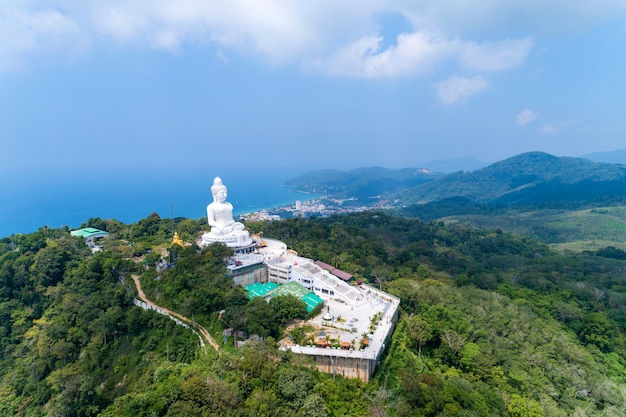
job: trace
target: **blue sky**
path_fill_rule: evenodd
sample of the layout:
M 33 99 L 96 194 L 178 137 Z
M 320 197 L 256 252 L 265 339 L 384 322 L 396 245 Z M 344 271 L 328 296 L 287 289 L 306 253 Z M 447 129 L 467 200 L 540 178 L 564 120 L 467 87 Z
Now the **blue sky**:
M 365 166 L 422 167 L 430 161 L 467 157 L 490 163 L 527 151 L 542 150 L 562 157 L 626 148 L 626 3 L 622 0 L 524 0 L 488 0 L 356 1 L 303 0 L 225 1 L 199 0 L 3 0 L 0 6 L 0 175 L 6 180 L 11 172 L 29 172 L 39 176 L 55 170 L 105 170 L 233 168 L 284 169 L 294 173 L 323 168 L 347 169 Z

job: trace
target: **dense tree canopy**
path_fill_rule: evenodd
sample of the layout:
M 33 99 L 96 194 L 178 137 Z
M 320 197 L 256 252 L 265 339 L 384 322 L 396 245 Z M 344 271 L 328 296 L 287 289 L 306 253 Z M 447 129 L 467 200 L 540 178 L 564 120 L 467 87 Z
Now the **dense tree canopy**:
M 318 373 L 305 358 L 277 349 L 276 340 L 283 335 L 282 325 L 290 319 L 307 315 L 300 301 L 289 297 L 249 300 L 227 275 L 223 260 L 233 253 L 224 245 L 171 247 L 171 237 L 177 229 L 187 242 L 206 225 L 183 219 L 162 219 L 155 215 L 129 226 L 111 220 L 91 219 L 86 224 L 110 231 L 102 252 L 92 254 L 80 239 L 70 237 L 66 229 L 40 229 L 37 233 L 0 238 L 0 415 L 144 416 L 346 416 L 620 416 L 625 402 L 626 266 L 619 250 L 561 254 L 532 239 L 505 233 L 391 217 L 379 211 L 351 215 L 248 224 L 249 229 L 283 240 L 302 255 L 321 260 L 354 274 L 359 279 L 401 297 L 401 318 L 376 377 L 369 384 Z M 200 346 L 196 334 L 163 316 L 134 306 L 135 289 L 130 275 L 139 275 L 147 297 L 202 324 L 223 344 L 219 354 Z M 232 340 L 222 340 L 222 329 L 230 327 L 266 338 L 234 351 Z M 158 270 L 152 263 L 163 259 L 174 267 Z

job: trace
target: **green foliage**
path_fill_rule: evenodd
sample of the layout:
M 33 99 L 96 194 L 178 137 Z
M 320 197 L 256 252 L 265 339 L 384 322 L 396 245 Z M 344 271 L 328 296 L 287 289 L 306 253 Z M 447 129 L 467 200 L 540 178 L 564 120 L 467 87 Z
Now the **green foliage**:
M 626 260 L 626 251 L 616 248 L 612 246 L 609 246 L 598 250 L 594 253 L 598 256 L 622 260 Z
M 507 410 L 511 417 L 544 417 L 540 404 L 535 400 L 528 400 L 523 398 L 517 394 L 513 394 L 508 405 Z
M 566 157 L 557 157 L 541 152 L 528 152 L 493 164 L 482 169 L 471 172 L 457 172 L 404 191 L 398 195 L 401 203 L 407 205 L 425 201 L 433 201 L 456 197 L 465 197 L 475 202 L 492 202 L 510 205 L 524 205 L 551 202 L 577 202 L 582 200 L 595 201 L 620 197 L 624 194 L 626 171 L 622 166 L 615 164 L 593 162 L 587 159 Z
M 275 317 L 279 324 L 282 325 L 288 321 L 294 319 L 304 319 L 307 315 L 305 303 L 294 295 L 289 294 L 287 295 L 281 295 L 273 297 L 269 300 L 269 306 L 273 309 Z
M 201 230 L 202 222 L 200 221 L 189 219 L 185 219 L 178 224 L 176 230 L 181 238 L 186 241 L 193 241 L 197 239 L 198 235 Z
M 374 195 L 388 195 L 416 185 L 425 183 L 442 176 L 442 174 L 431 172 L 424 172 L 409 168 L 395 170 L 378 167 L 371 167 L 367 168 L 358 168 L 350 171 L 328 170 L 314 171 L 286 181 L 285 185 L 291 186 L 299 190 L 345 198 L 369 199 Z
M 109 223 L 107 221 L 100 218 L 89 218 L 87 222 L 82 224 L 81 224 L 80 228 L 94 228 L 105 231 L 108 231 L 109 227 Z
M 153 269 L 146 270 L 142 275 L 142 285 L 146 294 L 150 299 L 159 300 L 159 304 L 189 317 L 194 316 L 198 322 L 207 324 L 216 319 L 217 312 L 233 306 L 244 306 L 248 301 L 242 288 L 233 284 L 232 280 L 227 276 L 223 260 L 232 255 L 232 249 L 220 244 L 213 244 L 202 250 L 196 246 L 186 246 L 178 250 L 175 267 L 159 274 Z
M 246 325 L 246 330 L 251 334 L 257 334 L 262 337 L 272 336 L 277 338 L 279 335 L 279 324 L 276 318 L 276 314 L 274 309 L 266 300 L 261 297 L 256 297 L 248 302 L 245 308 L 245 314 L 247 318 Z
M 400 319 L 379 371 L 369 384 L 318 373 L 307 359 L 278 349 L 274 339 L 280 336 L 282 322 L 307 315 L 301 302 L 293 297 L 248 300 L 241 288 L 232 284 L 222 261 L 233 253 L 224 245 L 179 248 L 174 268 L 159 273 L 153 268 L 143 269 L 143 258 L 125 259 L 121 252 L 105 251 L 92 255 L 79 239 L 70 238 L 65 231 L 50 229 L 0 240 L 0 415 L 137 416 L 247 416 L 471 416 L 615 416 L 623 414 L 626 360 L 626 288 L 623 282 L 624 262 L 616 249 L 575 254 L 556 253 L 535 240 L 500 232 L 390 217 L 381 212 L 368 212 L 320 219 L 294 219 L 263 224 L 264 235 L 284 240 L 301 254 L 346 267 L 359 278 L 402 298 Z M 130 274 L 139 273 L 149 299 L 196 320 L 219 335 L 223 325 L 268 337 L 262 342 L 247 342 L 242 349 L 222 348 L 220 354 L 199 347 L 197 335 L 165 317 L 133 307 Z M 195 224 L 152 216 L 131 226 L 114 224 L 115 240 L 130 239 L 128 247 L 150 249 L 155 260 L 164 255 L 177 224 L 195 231 Z M 216 321 L 219 310 L 225 310 L 221 322 Z M 295 340 L 303 334 L 291 333 Z
M 314 385 L 314 381 L 312 375 L 303 370 L 288 367 L 285 367 L 278 369 L 277 374 L 278 377 L 277 382 L 278 392 L 283 399 L 293 404 L 295 408 L 300 408 L 305 401 Z

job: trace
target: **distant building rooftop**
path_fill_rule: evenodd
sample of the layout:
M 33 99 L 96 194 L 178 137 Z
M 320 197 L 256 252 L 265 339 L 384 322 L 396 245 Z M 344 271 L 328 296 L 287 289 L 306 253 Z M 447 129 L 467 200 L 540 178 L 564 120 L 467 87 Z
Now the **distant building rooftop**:
M 341 279 L 345 281 L 348 281 L 353 278 L 353 275 L 336 268 L 331 265 L 328 264 L 318 260 L 314 263 L 323 269 L 327 270 L 332 274 Z

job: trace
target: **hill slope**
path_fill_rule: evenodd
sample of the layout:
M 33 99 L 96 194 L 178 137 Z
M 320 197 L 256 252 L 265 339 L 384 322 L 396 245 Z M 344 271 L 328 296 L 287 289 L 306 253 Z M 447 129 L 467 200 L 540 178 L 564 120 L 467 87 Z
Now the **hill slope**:
M 589 154 L 584 155 L 581 157 L 589 159 L 596 162 L 600 162 L 615 163 L 626 164 L 626 149 L 622 149 L 618 150 L 605 152 L 597 152 Z
M 479 170 L 468 173 L 460 172 L 451 174 L 427 183 L 418 185 L 397 194 L 397 198 L 405 205 L 423 203 L 455 197 L 464 197 L 474 202 L 512 205 L 591 200 L 603 200 L 620 197 L 626 194 L 626 167 L 617 164 L 597 163 L 583 158 L 558 157 L 540 152 L 529 152 L 501 161 Z
M 443 174 L 433 172 L 425 169 L 407 168 L 397 170 L 378 167 L 356 168 L 350 171 L 330 170 L 325 170 L 310 172 L 286 181 L 285 185 L 294 187 L 301 191 L 332 195 L 336 197 L 344 198 L 348 197 L 365 198 L 393 193 L 440 178 Z
M 111 233 L 102 252 L 92 255 L 80 239 L 69 237 L 67 230 L 50 229 L 0 240 L 0 416 L 206 416 L 368 416 L 372 415 L 441 417 L 446 416 L 622 416 L 626 397 L 626 329 L 624 276 L 626 253 L 614 248 L 576 255 L 552 253 L 548 247 L 531 239 L 500 233 L 392 217 L 378 211 L 349 215 L 253 224 L 306 256 L 331 263 L 402 298 L 402 309 L 397 327 L 379 372 L 369 384 L 316 372 L 304 358 L 279 349 L 273 338 L 247 343 L 240 349 L 232 349 L 233 341 L 219 338 L 221 354 L 200 348 L 196 335 L 171 320 L 134 306 L 130 275 L 141 272 L 142 286 L 163 305 L 201 322 L 219 336 L 227 325 L 266 331 L 282 322 L 263 299 L 249 300 L 226 274 L 222 259 L 232 254 L 219 244 L 202 250 L 193 246 L 176 249 L 175 267 L 159 273 L 152 264 L 160 257 L 172 231 L 191 236 L 189 220 L 175 221 L 152 216 L 132 225 L 92 218 L 88 225 L 99 224 Z M 153 250 L 141 258 L 133 256 L 140 243 Z M 216 312 L 223 310 L 223 319 L 218 321 Z

